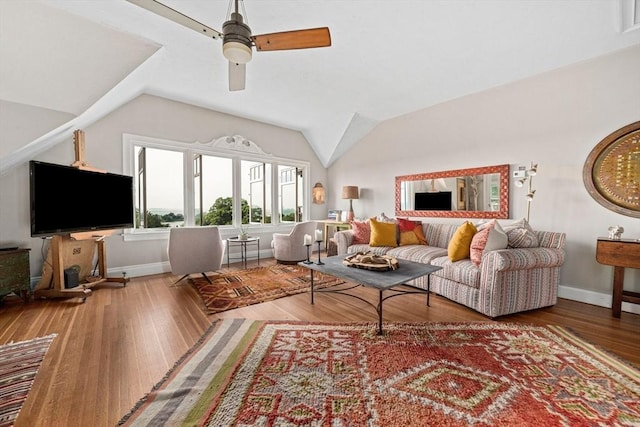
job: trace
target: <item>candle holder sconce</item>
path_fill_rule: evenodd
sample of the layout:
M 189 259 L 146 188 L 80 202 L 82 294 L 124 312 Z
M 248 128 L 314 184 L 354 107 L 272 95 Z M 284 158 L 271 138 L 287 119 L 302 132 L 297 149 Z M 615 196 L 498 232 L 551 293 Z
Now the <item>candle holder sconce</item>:
M 305 244 L 307 253 L 307 257 L 305 261 L 302 262 L 305 264 L 310 264 L 314 263 L 310 260 L 310 250 L 311 244 Z
M 324 262 L 321 261 L 321 243 L 324 241 L 320 240 L 316 240 L 316 242 L 318 245 L 318 259 L 316 263 L 318 265 L 324 265 Z

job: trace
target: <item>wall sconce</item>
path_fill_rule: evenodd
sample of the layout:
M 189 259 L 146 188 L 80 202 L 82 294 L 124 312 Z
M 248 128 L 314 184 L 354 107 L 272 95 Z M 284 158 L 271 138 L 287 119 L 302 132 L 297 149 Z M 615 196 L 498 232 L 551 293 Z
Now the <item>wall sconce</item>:
M 349 199 L 350 205 L 347 217 L 348 222 L 354 220 L 354 213 L 352 205 L 352 199 L 359 199 L 359 190 L 357 186 L 344 186 L 342 192 L 342 199 Z
M 531 162 L 531 165 L 529 169 L 525 169 L 524 167 L 520 167 L 519 170 L 514 172 L 514 177 L 518 178 L 515 182 L 516 187 L 524 187 L 525 184 L 528 184 L 527 195 L 526 194 L 527 206 L 526 221 L 529 222 L 530 214 L 530 206 L 533 199 L 535 195 L 536 190 L 532 189 L 532 182 L 533 178 L 537 173 L 537 167 L 538 165 Z
M 313 188 L 312 191 L 312 200 L 313 204 L 324 204 L 325 202 L 325 190 L 322 184 L 320 183 L 316 183 Z

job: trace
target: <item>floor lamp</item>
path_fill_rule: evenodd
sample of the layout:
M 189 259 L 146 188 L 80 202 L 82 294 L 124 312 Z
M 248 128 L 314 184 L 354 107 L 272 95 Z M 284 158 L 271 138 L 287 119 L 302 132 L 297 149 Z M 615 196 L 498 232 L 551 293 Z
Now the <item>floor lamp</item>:
M 536 190 L 532 189 L 532 184 L 533 178 L 537 173 L 537 164 L 531 163 L 531 168 L 519 172 L 522 174 L 521 178 L 516 181 L 515 184 L 518 187 L 523 187 L 528 181 L 528 192 L 526 198 L 527 202 L 526 221 L 529 222 L 530 218 L 530 209 Z
M 350 203 L 347 218 L 348 221 L 352 221 L 354 218 L 354 213 L 352 203 L 352 199 L 359 199 L 359 191 L 357 186 L 343 186 L 342 193 L 342 199 L 349 199 Z

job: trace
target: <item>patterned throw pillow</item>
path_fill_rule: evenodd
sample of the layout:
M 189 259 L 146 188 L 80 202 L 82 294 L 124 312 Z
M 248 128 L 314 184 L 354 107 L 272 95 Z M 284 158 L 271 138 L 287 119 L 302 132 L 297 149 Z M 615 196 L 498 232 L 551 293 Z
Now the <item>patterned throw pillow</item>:
M 421 221 L 414 221 L 402 218 L 397 218 L 398 227 L 400 234 L 399 246 L 410 245 L 425 245 L 427 244 L 422 227 Z
M 365 222 L 357 221 L 351 221 L 350 224 L 352 228 L 353 232 L 353 239 L 352 244 L 368 244 L 370 240 L 371 230 L 369 221 L 363 221 Z
M 474 224 L 468 221 L 459 226 L 449 243 L 448 248 L 448 257 L 453 262 L 468 258 L 470 257 L 470 247 L 473 236 L 476 234 L 477 230 Z
M 416 226 L 413 231 L 420 242 L 421 245 L 426 245 L 428 244 L 425 236 L 423 228 L 421 223 L 417 225 Z
M 397 227 L 396 223 L 391 223 L 379 222 L 374 218 L 370 218 L 371 232 L 371 237 L 369 245 L 373 247 L 397 247 L 396 232 Z
M 416 234 L 412 231 L 400 231 L 399 242 L 399 246 L 414 245 L 419 245 L 421 244 Z
M 398 218 L 396 219 L 399 229 L 400 232 L 409 231 L 413 231 L 417 223 L 413 221 L 408 219 L 402 218 Z
M 539 247 L 539 242 L 536 233 L 524 218 L 509 225 L 504 226 L 504 230 L 508 238 L 508 246 L 512 248 L 520 248 Z
M 508 244 L 508 237 L 502 228 L 496 220 L 493 220 L 482 225 L 477 233 L 473 236 L 470 247 L 470 259 L 475 265 L 479 265 L 481 263 L 482 255 L 486 252 L 507 248 Z

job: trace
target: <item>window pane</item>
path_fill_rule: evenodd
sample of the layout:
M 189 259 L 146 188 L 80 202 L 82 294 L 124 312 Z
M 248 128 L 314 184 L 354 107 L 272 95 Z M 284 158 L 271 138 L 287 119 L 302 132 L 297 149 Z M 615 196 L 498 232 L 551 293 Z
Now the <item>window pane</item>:
M 242 205 L 242 223 L 245 224 L 249 223 L 254 224 L 271 223 L 271 164 L 251 161 L 241 161 L 241 173 L 242 181 L 241 185 Z
M 302 170 L 293 166 L 278 165 L 280 209 L 280 222 L 297 222 L 301 221 L 302 215 L 302 202 L 303 198 L 301 197 L 302 191 L 301 180 Z
M 184 225 L 183 198 L 184 189 L 183 180 L 183 157 L 182 153 L 172 151 L 149 148 L 135 147 L 136 159 L 135 169 L 137 178 L 136 211 L 139 228 L 154 228 L 180 226 Z M 144 208 L 146 203 L 146 213 Z
M 202 189 L 202 209 L 204 213 L 202 220 L 202 225 L 231 225 L 233 222 L 233 190 L 232 186 L 233 168 L 232 160 L 227 158 L 202 155 L 202 163 L 199 176 L 195 177 L 196 182 L 195 191 Z M 196 224 L 199 225 L 199 217 L 200 208 L 199 197 L 196 197 Z

